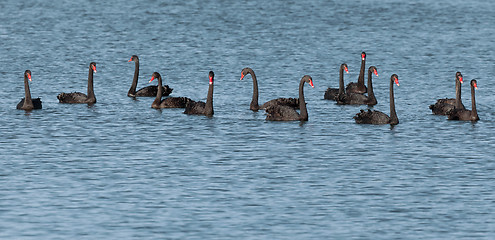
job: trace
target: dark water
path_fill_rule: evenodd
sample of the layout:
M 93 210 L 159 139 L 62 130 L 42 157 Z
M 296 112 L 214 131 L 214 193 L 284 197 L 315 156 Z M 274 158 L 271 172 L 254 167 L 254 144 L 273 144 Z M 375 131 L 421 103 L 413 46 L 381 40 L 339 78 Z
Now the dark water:
M 251 1 L 247 3 L 226 1 L 114 1 L 108 4 L 97 1 L 8 1 L 0 2 L 0 44 L 2 88 L 0 95 L 0 150 L 0 239 L 331 239 L 495 239 L 495 149 L 494 77 L 495 18 L 493 1 Z M 338 67 L 345 61 L 350 67 L 345 82 L 356 81 L 360 65 L 360 52 L 367 51 L 367 64 L 376 66 L 380 75 L 374 78 L 375 94 L 379 102 L 374 108 L 388 113 L 388 86 L 391 73 L 398 74 L 401 85 L 395 88 L 397 112 L 401 123 L 395 127 L 356 125 L 351 117 L 363 107 L 339 106 L 322 98 L 325 88 L 338 86 Z M 157 110 L 149 108 L 153 98 L 127 98 L 135 64 L 126 62 L 134 54 L 139 55 L 141 62 L 140 87 L 147 86 L 153 72 L 157 70 L 174 90 L 173 95 L 205 100 L 209 70 L 215 71 L 214 117 L 187 116 L 180 110 Z M 307 73 L 313 77 L 315 88 L 305 88 L 309 114 L 309 122 L 267 122 L 263 111 L 254 113 L 249 110 L 252 88 L 251 77 L 239 82 L 241 68 L 253 67 L 259 80 L 260 102 L 277 97 L 296 97 L 300 78 Z M 481 120 L 476 123 L 447 121 L 444 117 L 432 115 L 427 106 L 439 98 L 454 97 L 454 79 L 456 70 L 464 74 L 463 102 L 470 109 L 469 79 L 478 79 L 477 106 Z M 98 101 L 94 106 L 58 104 L 56 97 L 59 92 L 85 91 L 88 67 L 90 61 L 96 61 L 95 92 Z M 23 95 L 23 71 L 32 70 L 31 94 L 43 100 L 43 109 L 28 113 L 14 108 Z

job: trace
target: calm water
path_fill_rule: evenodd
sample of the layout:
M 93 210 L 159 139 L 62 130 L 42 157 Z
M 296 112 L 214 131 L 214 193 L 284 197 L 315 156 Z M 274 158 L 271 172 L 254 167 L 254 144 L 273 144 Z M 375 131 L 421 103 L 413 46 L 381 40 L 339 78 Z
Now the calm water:
M 195 1 L 162 3 L 158 1 L 115 1 L 111 4 L 97 1 L 30 1 L 26 3 L 8 0 L 0 2 L 0 54 L 2 58 L 0 104 L 0 164 L 0 239 L 398 239 L 495 239 L 495 130 L 494 91 L 495 3 L 491 1 L 401 1 L 385 0 L 363 1 L 251 1 L 247 3 L 224 1 Z M 379 102 L 375 109 L 389 113 L 388 86 L 391 73 L 398 73 L 401 86 L 395 88 L 397 112 L 401 123 L 395 127 L 357 125 L 351 117 L 364 106 L 338 106 L 323 99 L 325 88 L 338 86 L 338 68 L 344 61 L 350 66 L 345 81 L 357 81 L 360 65 L 360 52 L 367 51 L 367 66 L 375 65 L 380 75 L 374 78 L 375 93 Z M 134 54 L 139 55 L 141 62 L 139 87 L 147 86 L 153 72 L 157 70 L 174 90 L 173 95 L 205 100 L 209 70 L 215 71 L 214 117 L 188 116 L 175 109 L 160 110 L 150 109 L 152 98 L 130 99 L 126 95 L 132 80 L 135 65 L 126 61 Z M 263 111 L 255 113 L 248 110 L 252 92 L 251 77 L 239 82 L 241 68 L 252 67 L 258 76 L 261 102 L 277 97 L 296 97 L 300 78 L 307 73 L 313 77 L 315 88 L 305 88 L 309 122 L 267 122 Z M 437 98 L 454 97 L 454 79 L 456 70 L 464 74 L 463 102 L 470 109 L 469 79 L 478 79 L 477 106 L 481 120 L 476 123 L 447 121 L 445 117 L 432 115 L 428 108 Z M 96 61 L 95 92 L 98 102 L 93 106 L 59 104 L 55 96 L 61 92 L 86 91 L 88 64 Z M 14 108 L 23 95 L 23 71 L 32 70 L 31 94 L 43 100 L 43 109 L 27 113 Z

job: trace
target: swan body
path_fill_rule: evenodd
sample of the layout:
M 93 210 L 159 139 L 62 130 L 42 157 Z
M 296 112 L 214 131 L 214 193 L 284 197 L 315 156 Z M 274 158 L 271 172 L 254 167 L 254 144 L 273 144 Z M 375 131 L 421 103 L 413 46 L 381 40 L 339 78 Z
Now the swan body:
M 449 121 L 450 120 L 473 121 L 478 121 L 479 117 L 477 113 L 475 99 L 475 89 L 477 89 L 477 82 L 474 78 L 470 83 L 471 87 L 471 94 L 472 110 L 471 110 L 456 108 L 452 110 L 447 113 Z
M 344 86 L 344 71 L 348 73 L 349 73 L 347 64 L 346 63 L 342 63 L 344 64 L 341 64 L 339 72 L 339 88 L 327 88 L 327 89 L 324 94 L 324 99 L 337 101 L 340 94 L 341 94 L 345 91 Z
M 83 93 L 78 92 L 68 93 L 60 93 L 57 97 L 60 103 L 71 103 L 69 104 L 86 103 L 91 104 L 96 103 L 96 99 L 94 94 L 93 85 L 93 73 L 96 73 L 96 64 L 97 63 L 91 62 L 89 66 L 88 83 L 87 91 L 87 95 Z
M 432 105 L 428 106 L 432 111 L 433 114 L 438 115 L 447 115 L 447 113 L 457 108 L 458 109 L 465 109 L 465 107 L 462 103 L 461 94 L 461 85 L 463 82 L 463 77 L 461 73 L 457 71 L 455 81 L 456 94 L 456 98 L 452 98 L 438 99 L 436 103 Z
M 342 105 L 361 105 L 365 104 L 371 106 L 372 106 L 377 104 L 377 100 L 375 96 L 373 91 L 372 80 L 372 74 L 374 74 L 378 76 L 377 70 L 375 66 L 370 66 L 368 70 L 368 79 L 367 86 L 368 84 L 367 90 L 368 96 L 358 93 L 343 93 L 339 94 L 337 101 L 337 104 Z
M 298 109 L 299 107 L 299 99 L 295 98 L 279 98 L 271 100 L 266 102 L 260 106 L 259 107 L 258 100 L 258 84 L 256 76 L 254 72 L 251 68 L 247 67 L 241 70 L 241 76 L 240 80 L 243 80 L 244 77 L 249 74 L 252 76 L 253 82 L 253 93 L 252 100 L 250 104 L 250 109 L 253 111 L 257 111 L 261 109 L 265 109 L 269 107 L 279 105 L 283 105 Z
M 133 81 L 127 95 L 130 97 L 154 97 L 157 95 L 158 91 L 158 86 L 150 86 L 144 87 L 136 91 L 138 81 L 139 71 L 139 59 L 137 55 L 133 55 L 129 60 L 128 62 L 134 61 L 135 63 L 135 69 Z M 162 96 L 167 96 L 171 94 L 173 90 L 173 89 L 168 86 L 169 85 L 162 86 L 160 85 L 162 89 Z
M 367 111 L 362 110 L 354 116 L 355 122 L 359 124 L 375 124 L 379 125 L 384 124 L 388 124 L 395 125 L 399 123 L 399 120 L 396 113 L 395 108 L 393 88 L 394 82 L 399 87 L 398 77 L 396 74 L 392 74 L 390 82 L 390 116 L 382 112 L 376 110 L 372 111 L 368 109 Z
M 346 92 L 349 93 L 358 93 L 362 94 L 366 92 L 367 91 L 367 87 L 364 84 L 364 76 L 365 68 L 366 54 L 367 53 L 363 52 L 361 54 L 361 65 L 360 72 L 357 83 L 352 82 L 347 85 L 346 88 Z
M 42 109 L 42 103 L 39 97 L 32 100 L 30 92 L 29 84 L 28 80 L 32 82 L 31 76 L 31 72 L 30 70 L 26 70 L 24 74 L 24 79 L 25 97 L 21 99 L 19 103 L 17 104 L 16 108 L 21 110 L 25 110 Z
M 213 97 L 214 75 L 213 71 L 209 71 L 209 86 L 206 103 L 205 102 L 197 101 L 188 101 L 185 108 L 184 114 L 195 115 L 204 115 L 209 117 L 213 116 L 214 112 L 213 107 Z
M 301 80 L 299 86 L 299 103 L 300 113 L 297 112 L 296 109 L 288 106 L 280 105 L 274 105 L 266 108 L 265 110 L 267 114 L 266 120 L 273 121 L 308 121 L 308 114 L 304 98 L 304 94 L 303 90 L 305 81 L 312 87 L 314 88 L 313 82 L 311 76 L 305 75 Z

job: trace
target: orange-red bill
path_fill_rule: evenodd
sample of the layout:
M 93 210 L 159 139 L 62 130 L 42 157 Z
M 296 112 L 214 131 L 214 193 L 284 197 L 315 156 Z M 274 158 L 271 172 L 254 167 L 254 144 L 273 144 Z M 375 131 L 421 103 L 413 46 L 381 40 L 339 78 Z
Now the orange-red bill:
M 155 78 L 156 77 L 152 76 L 150 81 L 148 82 L 151 83 Z
M 309 83 L 312 88 L 314 88 L 313 82 L 311 78 Z
M 96 73 L 96 71 L 97 73 L 96 66 L 91 67 L 93 68 L 94 73 Z
M 132 61 L 132 57 L 127 61 L 130 62 Z
M 399 85 L 400 87 L 399 82 L 398 78 L 395 78 L 394 81 L 398 87 Z
M 463 83 L 463 80 L 462 76 L 460 77 L 459 78 L 460 83 Z
M 349 73 L 348 69 L 349 68 L 345 67 L 344 68 L 347 74 L 348 73 Z
M 209 80 L 209 84 L 213 84 L 213 79 L 210 75 Z
M 244 80 L 242 79 L 246 76 L 242 73 L 241 72 L 241 76 L 240 80 Z
M 27 76 L 30 82 L 31 80 L 32 82 L 31 76 L 28 72 Z
M 477 87 L 477 85 L 476 81 L 473 85 L 475 89 L 479 89 Z
M 374 68 L 374 73 L 377 77 L 378 75 L 376 68 L 375 70 Z

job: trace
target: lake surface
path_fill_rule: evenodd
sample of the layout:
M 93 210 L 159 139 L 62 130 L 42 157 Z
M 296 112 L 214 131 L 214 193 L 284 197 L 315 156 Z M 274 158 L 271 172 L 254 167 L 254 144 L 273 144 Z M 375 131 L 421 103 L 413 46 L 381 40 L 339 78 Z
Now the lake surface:
M 0 116 L 0 239 L 495 239 L 495 113 L 494 109 L 495 1 L 404 1 L 384 0 L 358 1 L 251 1 L 247 2 L 215 1 L 111 1 L 6 1 L 0 2 L 0 54 L 2 58 Z M 376 65 L 379 74 L 373 84 L 378 103 L 374 109 L 389 113 L 388 87 L 391 74 L 398 74 L 400 86 L 395 88 L 395 102 L 400 124 L 394 127 L 355 124 L 352 117 L 367 106 L 341 106 L 322 98 L 327 87 L 338 87 L 338 70 L 341 63 L 348 63 L 350 73 L 345 75 L 345 83 L 358 79 L 361 50 L 367 53 L 367 66 Z M 134 64 L 126 62 L 134 54 L 139 55 L 141 64 L 138 88 L 154 84 L 148 82 L 153 72 L 160 72 L 165 83 L 174 89 L 172 96 L 184 96 L 205 101 L 208 86 L 208 71 L 215 71 L 214 117 L 184 115 L 181 109 L 157 110 L 150 108 L 153 98 L 132 99 L 126 96 L 133 77 Z M 253 67 L 259 81 L 260 103 L 278 97 L 297 97 L 299 81 L 305 73 L 312 76 L 316 88 L 305 87 L 305 93 L 309 114 L 309 122 L 267 122 L 263 111 L 249 111 L 252 92 L 251 76 L 239 81 L 243 67 Z M 443 116 L 432 115 L 428 106 L 440 98 L 454 97 L 455 71 L 461 71 L 464 77 L 463 102 L 471 110 L 469 80 L 478 79 L 477 108 L 481 120 L 476 123 L 449 121 Z M 59 104 L 56 97 L 60 92 L 86 91 L 88 64 L 96 61 L 95 94 L 98 102 L 93 106 Z M 31 95 L 43 99 L 43 109 L 27 112 L 15 108 L 24 95 L 23 74 L 26 69 L 32 70 Z

